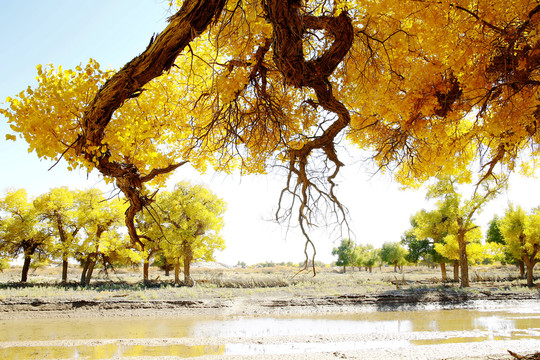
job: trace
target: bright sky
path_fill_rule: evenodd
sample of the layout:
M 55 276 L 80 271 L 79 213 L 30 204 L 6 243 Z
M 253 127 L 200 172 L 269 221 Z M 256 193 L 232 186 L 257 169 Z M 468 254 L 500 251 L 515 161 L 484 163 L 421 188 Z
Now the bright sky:
M 152 35 L 161 31 L 165 26 L 168 14 L 167 1 L 151 0 L 94 0 L 90 1 L 72 0 L 4 1 L 0 15 L 0 106 L 5 106 L 4 100 L 35 84 L 36 65 L 53 63 L 70 69 L 92 57 L 104 67 L 119 68 L 145 49 Z M 224 233 L 227 249 L 217 254 L 217 260 L 229 264 L 244 261 L 249 264 L 267 261 L 288 261 L 299 262 L 303 260 L 303 240 L 294 229 L 287 232 L 285 226 L 266 221 L 272 218 L 284 179 L 277 176 L 251 176 L 242 178 L 237 175 L 210 174 L 200 175 L 187 168 L 181 168 L 176 171 L 172 183 L 185 179 L 206 184 L 228 203 Z M 341 174 L 338 195 L 349 209 L 356 242 L 370 243 L 377 247 L 388 241 L 399 241 L 401 236 L 409 227 L 410 215 L 430 205 L 424 201 L 425 191 L 402 191 L 387 175 L 370 176 L 365 164 L 358 162 L 346 165 Z M 9 130 L 5 118 L 0 116 L 0 191 L 16 188 L 25 188 L 34 197 L 55 187 L 86 188 L 96 186 L 106 190 L 98 175 L 81 172 L 68 172 L 62 162 L 50 170 L 52 163 L 39 160 L 34 153 L 28 154 L 25 141 L 5 141 L 5 135 Z M 496 214 L 502 215 L 509 200 L 528 209 L 540 205 L 539 179 L 523 179 L 515 175 L 509 192 L 490 204 L 477 220 L 483 226 Z M 321 231 L 314 234 L 318 260 L 328 263 L 335 260 L 330 252 L 340 239 Z

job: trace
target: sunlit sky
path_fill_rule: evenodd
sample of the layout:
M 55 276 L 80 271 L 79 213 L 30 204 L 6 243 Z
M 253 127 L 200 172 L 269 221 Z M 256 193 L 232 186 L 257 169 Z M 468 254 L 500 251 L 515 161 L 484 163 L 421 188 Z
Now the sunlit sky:
M 5 106 L 4 100 L 35 84 L 36 65 L 52 63 L 68 69 L 94 58 L 104 67 L 119 68 L 145 49 L 152 35 L 164 29 L 168 13 L 168 1 L 148 0 L 95 0 L 89 1 L 71 0 L 23 1 L 4 1 L 0 15 L 0 106 Z M 218 261 L 232 265 L 241 260 L 249 264 L 267 261 L 303 261 L 304 242 L 295 229 L 287 230 L 285 226 L 267 220 L 273 217 L 281 187 L 286 179 L 277 175 L 241 177 L 237 174 L 228 175 L 211 173 L 201 175 L 185 166 L 176 171 L 170 183 L 185 180 L 205 184 L 228 203 L 224 233 L 227 248 L 216 256 Z M 360 243 L 370 243 L 377 247 L 388 241 L 399 241 L 401 236 L 409 227 L 410 216 L 423 208 L 429 208 L 433 204 L 425 202 L 425 190 L 400 190 L 389 175 L 373 174 L 372 164 L 357 160 L 349 162 L 340 175 L 338 195 L 349 209 L 354 239 Z M 31 196 L 36 196 L 54 187 L 67 186 L 73 189 L 96 187 L 109 190 L 97 174 L 87 174 L 82 171 L 68 172 L 64 163 L 60 163 L 50 170 L 52 162 L 40 161 L 34 153 L 28 153 L 26 143 L 20 139 L 15 142 L 5 140 L 5 134 L 10 131 L 5 119 L 0 114 L 0 191 L 25 187 Z M 487 206 L 486 210 L 476 219 L 484 227 L 494 214 L 502 215 L 509 201 L 516 203 L 527 209 L 540 205 L 539 179 L 522 179 L 517 175 L 512 178 L 510 191 Z M 336 260 L 330 253 L 339 240 L 339 236 L 321 231 L 312 234 L 317 250 L 316 259 L 328 263 Z

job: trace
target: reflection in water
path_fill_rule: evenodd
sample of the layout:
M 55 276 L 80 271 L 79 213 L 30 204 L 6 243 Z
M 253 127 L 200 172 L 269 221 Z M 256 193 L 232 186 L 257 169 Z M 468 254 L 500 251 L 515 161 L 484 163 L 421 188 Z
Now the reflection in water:
M 129 346 L 114 344 L 107 344 L 103 345 L 66 347 L 61 346 L 39 347 L 13 347 L 0 349 L 0 357 L 3 359 L 20 360 L 27 359 L 64 359 L 71 358 L 94 359 L 104 359 L 124 357 L 138 357 L 145 356 L 152 357 L 171 356 L 188 358 L 206 355 L 223 355 L 226 351 L 224 345 L 204 345 L 192 346 L 178 345 L 156 346 L 147 346 L 139 345 Z
M 358 313 L 268 316 L 254 317 L 224 317 L 220 319 L 197 316 L 131 318 L 99 318 L 4 320 L 0 321 L 0 359 L 49 359 L 76 358 L 95 359 L 146 356 L 155 357 L 164 356 L 191 357 L 229 354 L 244 355 L 328 352 L 389 347 L 402 348 L 420 345 L 437 345 L 449 343 L 468 343 L 487 340 L 530 339 L 540 340 L 540 303 L 522 304 L 520 308 L 513 306 L 511 311 L 497 310 L 469 310 L 465 309 L 381 312 L 365 312 L 360 309 Z M 350 337 L 356 341 L 324 341 L 320 338 L 341 335 Z M 317 340 L 309 342 L 293 342 L 295 337 L 307 336 Z M 259 338 L 275 340 L 259 343 Z M 34 341 L 46 341 L 44 347 Z M 381 339 L 394 338 L 389 342 Z M 169 339 L 162 343 L 160 339 Z M 184 344 L 202 344 L 189 346 Z M 210 343 L 218 345 L 202 345 Z
M 368 349 L 386 348 L 385 349 L 406 347 L 410 345 L 410 341 L 400 340 L 396 341 L 373 341 L 351 342 L 312 343 L 292 343 L 270 344 L 227 344 L 225 354 L 230 355 L 249 355 L 272 354 L 272 355 L 283 354 L 311 353 L 320 352 L 329 352 Z
M 244 318 L 232 320 L 228 320 L 204 322 L 197 324 L 191 331 L 191 336 L 196 337 L 263 337 L 274 336 L 317 335 L 356 334 L 381 333 L 393 333 L 408 332 L 412 331 L 412 322 L 409 320 L 389 320 L 379 321 L 357 320 L 343 320 L 329 319 L 323 318 L 292 319 L 276 318 Z

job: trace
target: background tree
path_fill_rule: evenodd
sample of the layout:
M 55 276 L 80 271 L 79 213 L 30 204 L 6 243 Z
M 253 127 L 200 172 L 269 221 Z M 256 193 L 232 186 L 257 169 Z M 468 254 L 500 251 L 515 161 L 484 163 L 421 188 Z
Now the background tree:
M 448 259 L 454 263 L 454 281 L 460 281 L 459 271 L 461 267 L 460 260 L 461 262 L 461 252 L 456 234 L 449 234 L 443 239 L 445 240 L 434 245 L 434 248 L 436 252 L 446 259 Z M 485 247 L 481 244 L 482 234 L 480 228 L 476 227 L 476 228 L 466 233 L 465 238 L 466 244 L 467 242 L 466 252 L 468 264 L 475 264 L 479 262 L 484 258 L 485 252 Z
M 77 216 L 87 209 L 77 209 L 75 197 L 78 196 L 76 192 L 71 191 L 66 187 L 52 189 L 47 193 L 40 196 L 34 201 L 34 205 L 39 209 L 39 215 L 46 222 L 42 224 L 50 229 L 52 238 L 56 240 L 51 246 L 51 256 L 62 259 L 62 282 L 67 283 L 68 265 L 68 261 L 70 257 L 74 257 L 77 247 L 77 236 L 82 225 Z
M 401 238 L 401 244 L 407 246 L 408 252 L 406 258 L 407 262 L 417 264 L 422 260 L 426 261 L 426 256 L 433 250 L 433 246 L 428 239 L 419 240 L 414 233 L 414 231 L 410 228 Z M 416 224 L 412 224 L 413 228 L 418 226 Z
M 458 177 L 453 176 L 440 177 L 436 183 L 429 187 L 427 199 L 440 199 L 437 204 L 444 217 L 448 219 L 449 226 L 448 231 L 448 235 L 454 235 L 458 246 L 459 254 L 459 266 L 461 271 L 460 284 L 461 287 L 468 287 L 469 283 L 468 266 L 469 262 L 466 249 L 468 244 L 467 238 L 467 234 L 478 228 L 473 222 L 475 217 L 490 200 L 494 199 L 506 186 L 506 177 L 484 179 L 480 187 L 477 186 L 470 198 L 466 199 L 459 193 L 458 184 L 470 181 L 465 173 Z
M 358 265 L 356 266 L 364 266 L 371 273 L 373 268 L 380 260 L 380 253 L 379 249 L 375 249 L 370 243 L 366 245 L 357 245 L 355 248 L 355 260 Z
M 407 253 L 406 249 L 402 247 L 399 243 L 395 242 L 385 242 L 382 247 L 380 252 L 380 256 L 382 261 L 390 265 L 394 265 L 394 272 L 397 272 L 398 266 L 403 266 L 406 262 L 406 257 Z
M 355 244 L 351 240 L 346 238 L 341 241 L 340 245 L 332 250 L 332 255 L 333 255 L 338 257 L 336 263 L 337 266 L 343 266 L 343 272 L 346 273 L 346 266 L 351 266 L 355 259 Z
M 500 219 L 496 214 L 493 219 L 489 222 L 489 226 L 486 235 L 486 245 L 491 244 L 489 245 L 493 248 L 492 252 L 499 252 L 502 250 L 503 254 L 499 261 L 504 264 L 508 263 L 513 264 L 517 264 L 519 268 L 520 272 L 520 276 L 523 280 L 525 277 L 525 272 L 523 260 L 514 258 L 511 253 L 507 250 L 506 245 L 505 239 L 500 230 Z
M 81 196 L 79 205 L 84 211 L 84 224 L 83 229 L 85 234 L 85 238 L 78 250 L 78 258 L 82 265 L 81 285 L 89 285 L 92 277 L 94 268 L 97 262 L 101 260 L 104 265 L 111 264 L 113 259 L 120 257 L 125 260 L 129 259 L 134 262 L 141 261 L 141 256 L 135 250 L 120 231 L 122 224 L 123 215 L 126 210 L 125 203 L 117 198 L 106 200 L 98 189 L 91 189 L 84 192 Z
M 536 209 L 528 216 L 521 207 L 510 206 L 505 215 L 500 221 L 500 229 L 505 240 L 508 251 L 517 259 L 521 259 L 526 267 L 527 286 L 531 287 L 534 286 L 534 278 L 533 271 L 534 267 L 540 260 L 540 230 L 538 230 L 540 226 L 540 209 Z
M 22 255 L 24 260 L 21 276 L 21 282 L 26 282 L 28 278 L 28 273 L 32 260 L 42 255 L 47 255 L 50 244 L 50 233 L 48 228 L 44 227 L 40 220 L 40 212 L 28 198 L 25 189 L 10 191 L 0 200 L 0 251 L 4 256 L 8 256 L 12 258 Z
M 149 278 L 149 269 L 151 260 L 157 256 L 157 261 L 159 265 L 164 267 L 166 271 L 166 275 L 168 276 L 169 266 L 166 261 L 166 259 L 163 255 L 163 251 L 161 247 L 160 240 L 164 235 L 163 233 L 163 229 L 160 224 L 158 216 L 149 208 L 137 215 L 136 220 L 136 224 L 140 234 L 140 252 L 143 258 L 143 282 L 148 284 Z
M 160 223 L 155 225 L 161 227 L 162 235 L 160 239 L 160 247 L 169 263 L 175 264 L 175 283 L 179 283 L 179 274 L 180 264 L 184 265 L 184 284 L 192 287 L 193 283 L 190 274 L 190 266 L 192 261 L 199 260 L 212 261 L 216 250 L 222 250 L 225 246 L 220 233 L 223 226 L 223 217 L 226 207 L 225 202 L 203 186 L 179 182 L 171 192 L 161 192 L 154 208 Z
M 435 251 L 434 245 L 438 243 L 444 243 L 444 238 L 449 234 L 450 218 L 444 214 L 444 209 L 438 208 L 430 211 L 422 210 L 415 214 L 411 219 L 411 232 L 418 241 L 429 241 L 431 249 L 429 253 L 430 260 L 440 265 L 442 281 L 447 281 L 446 264 L 449 260 Z

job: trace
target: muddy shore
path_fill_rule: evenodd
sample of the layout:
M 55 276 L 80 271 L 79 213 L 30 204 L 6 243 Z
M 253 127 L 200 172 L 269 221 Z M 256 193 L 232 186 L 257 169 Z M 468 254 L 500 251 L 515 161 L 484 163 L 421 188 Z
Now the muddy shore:
M 389 291 L 376 294 L 349 294 L 329 296 L 262 296 L 258 294 L 251 296 L 244 296 L 227 299 L 223 298 L 202 299 L 130 300 L 119 297 L 112 297 L 100 300 L 79 298 L 71 299 L 62 297 L 36 298 L 9 298 L 0 300 L 0 318 L 45 316 L 50 317 L 59 317 L 84 313 L 107 316 L 117 313 L 122 315 L 161 311 L 181 313 L 227 314 L 234 315 L 255 315 L 279 313 L 306 313 L 324 311 L 352 311 L 356 308 L 384 311 L 421 309 L 426 307 L 433 308 L 449 308 L 464 307 L 474 302 L 488 302 L 492 303 L 513 301 L 536 300 L 540 301 L 540 290 L 535 293 L 522 293 L 484 290 L 475 292 L 467 292 L 452 288 L 447 289 L 422 289 Z
M 384 311 L 469 308 L 494 308 L 527 302 L 534 305 L 540 302 L 540 292 L 521 294 L 513 292 L 464 292 L 457 289 L 423 289 L 390 291 L 379 294 L 364 295 L 356 294 L 314 297 L 284 296 L 247 296 L 224 299 L 129 300 L 120 298 L 110 298 L 101 300 L 53 298 L 20 298 L 4 299 L 0 301 L 0 320 L 78 318 L 83 319 L 101 317 L 131 317 L 138 318 L 188 316 L 245 317 L 293 314 L 307 314 L 356 313 L 364 311 Z M 78 340 L 79 346 L 104 346 L 109 343 L 120 343 L 125 346 L 219 346 L 226 340 L 229 346 L 270 347 L 285 343 L 335 344 L 335 350 L 330 351 L 303 353 L 243 355 L 208 355 L 196 356 L 197 360 L 214 360 L 218 359 L 233 360 L 260 359 L 264 360 L 341 359 L 487 359 L 515 359 L 507 353 L 507 349 L 525 355 L 540 351 L 540 340 L 512 340 L 399 347 L 393 345 L 418 340 L 417 335 L 397 334 L 376 335 L 375 340 L 387 345 L 365 349 L 343 348 L 343 344 L 375 342 L 373 336 L 355 334 L 348 335 L 280 337 L 276 336 L 245 338 L 222 338 L 140 339 L 92 339 Z M 63 341 L 35 341 L 3 342 L 0 348 L 16 347 L 20 348 L 74 346 L 71 339 L 66 345 Z M 136 356 L 121 359 L 171 359 L 176 357 L 154 357 Z M 429 333 L 435 338 L 443 334 Z

